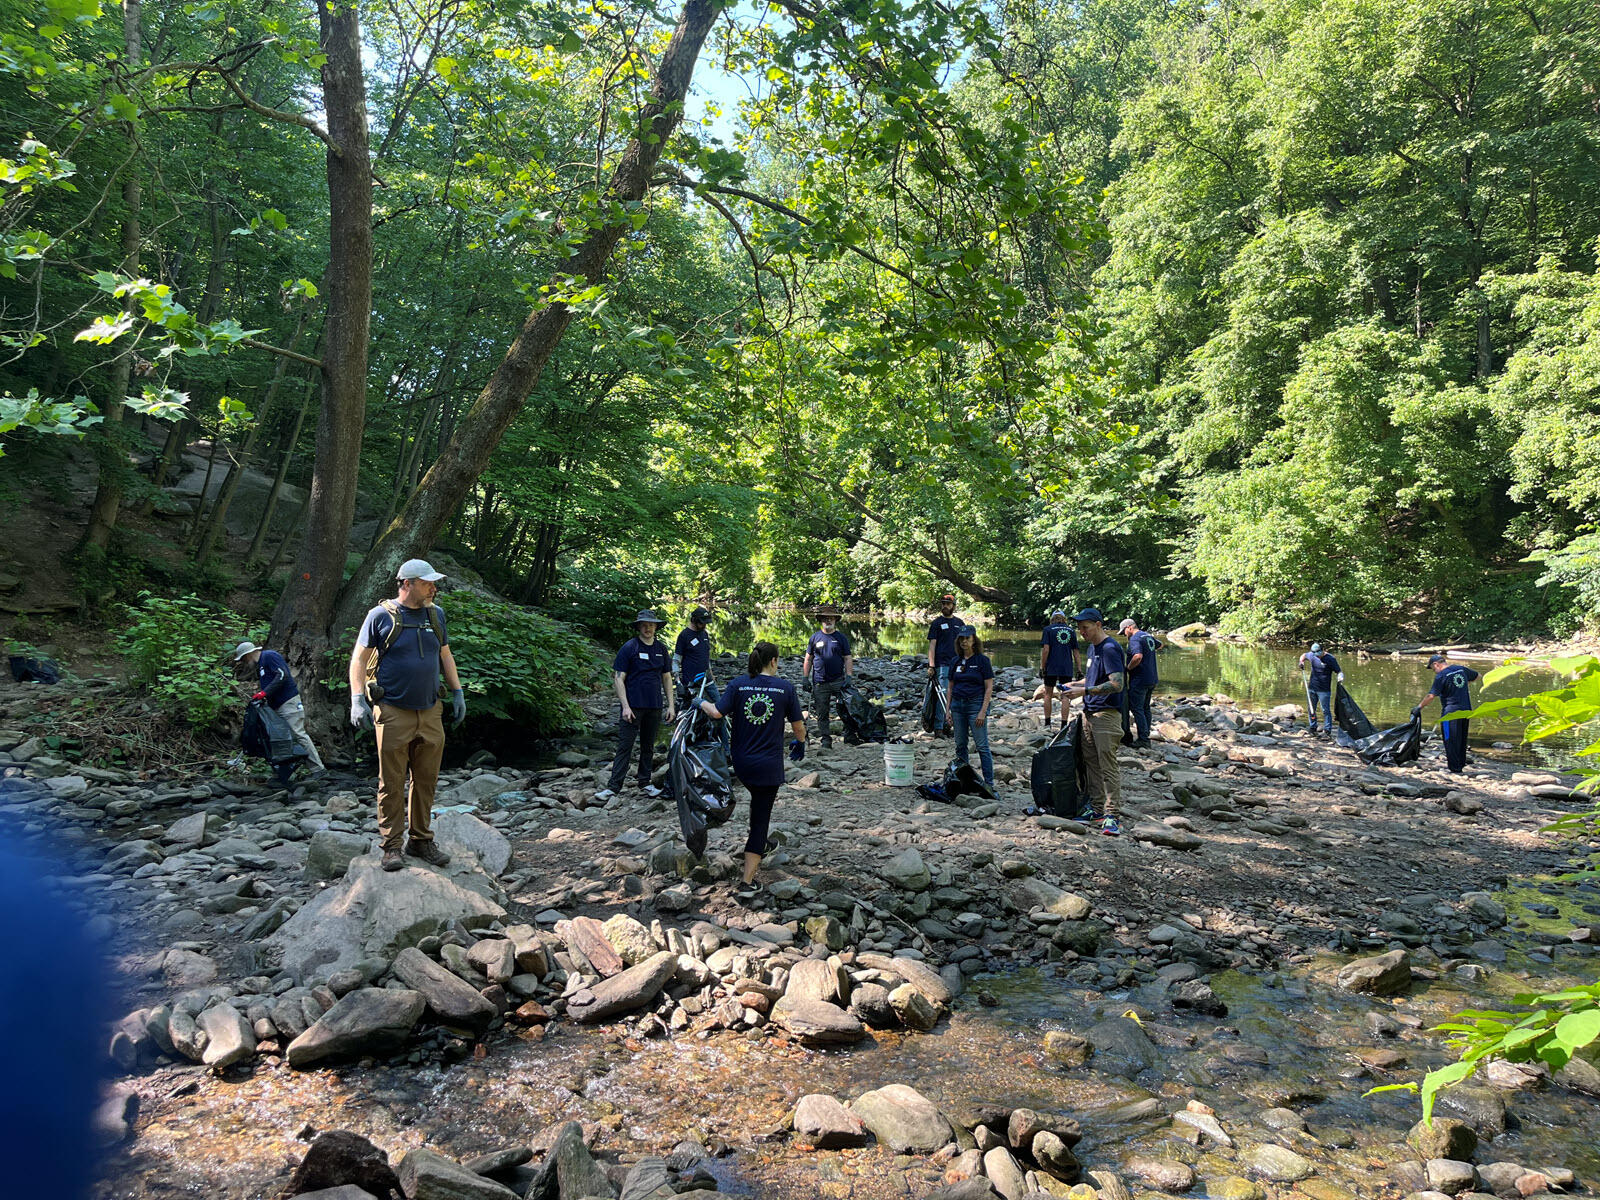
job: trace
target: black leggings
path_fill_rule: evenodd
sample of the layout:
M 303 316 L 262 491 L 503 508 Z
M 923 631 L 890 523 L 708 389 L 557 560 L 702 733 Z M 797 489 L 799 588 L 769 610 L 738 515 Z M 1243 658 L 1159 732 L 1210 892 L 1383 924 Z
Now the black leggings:
M 751 794 L 750 811 L 750 830 L 744 852 L 760 855 L 765 853 L 771 815 L 779 785 L 746 785 Z

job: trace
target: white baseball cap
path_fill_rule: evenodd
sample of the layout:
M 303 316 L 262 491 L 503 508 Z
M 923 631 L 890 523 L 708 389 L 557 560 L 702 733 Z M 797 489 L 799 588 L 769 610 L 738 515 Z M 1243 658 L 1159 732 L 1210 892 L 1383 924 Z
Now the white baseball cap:
M 427 561 L 420 559 L 409 559 L 398 568 L 396 576 L 397 581 L 416 580 L 431 582 L 439 582 L 447 577 L 436 571 Z
M 236 663 L 249 654 L 262 649 L 249 640 L 246 640 L 239 643 L 235 648 L 233 654 L 233 659 Z

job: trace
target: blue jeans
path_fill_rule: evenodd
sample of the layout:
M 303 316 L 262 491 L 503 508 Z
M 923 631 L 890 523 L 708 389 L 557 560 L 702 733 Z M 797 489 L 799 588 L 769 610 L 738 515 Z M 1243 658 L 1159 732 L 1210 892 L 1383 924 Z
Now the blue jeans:
M 1152 720 L 1151 713 L 1151 701 L 1154 685 L 1134 682 L 1129 689 L 1129 704 L 1130 714 L 1136 728 L 1138 740 L 1149 740 Z
M 1315 732 L 1317 728 L 1317 714 L 1318 706 L 1323 710 L 1327 732 L 1332 733 L 1333 729 L 1332 706 L 1332 695 L 1330 691 L 1310 692 L 1312 706 L 1309 715 L 1309 723 L 1311 731 Z
M 953 699 L 951 703 L 955 743 L 955 760 L 961 763 L 968 763 L 968 742 L 969 730 L 976 743 L 980 759 L 984 784 L 992 789 L 994 784 L 993 758 L 990 749 L 987 723 L 977 726 L 975 719 L 984 706 L 982 697 L 963 700 Z

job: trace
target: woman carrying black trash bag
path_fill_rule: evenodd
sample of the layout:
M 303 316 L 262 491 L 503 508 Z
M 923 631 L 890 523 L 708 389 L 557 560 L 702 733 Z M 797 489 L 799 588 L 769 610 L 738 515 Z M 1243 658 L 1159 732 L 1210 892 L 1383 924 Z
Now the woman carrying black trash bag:
M 700 700 L 700 708 L 713 719 L 727 719 L 731 728 L 731 758 L 735 774 L 751 793 L 749 834 L 744 853 L 742 900 L 755 896 L 754 880 L 766 847 L 771 815 L 777 792 L 784 781 L 783 721 L 787 719 L 794 738 L 788 757 L 797 762 L 804 758 L 806 730 L 800 701 L 794 685 L 777 676 L 779 652 L 775 644 L 759 641 L 748 656 L 746 675 L 731 680 L 718 701 Z

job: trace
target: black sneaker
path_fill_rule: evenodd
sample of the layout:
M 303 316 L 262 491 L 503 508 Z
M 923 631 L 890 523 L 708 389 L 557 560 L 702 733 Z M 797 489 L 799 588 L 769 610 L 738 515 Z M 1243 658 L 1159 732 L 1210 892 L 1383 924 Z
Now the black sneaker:
M 449 864 L 450 856 L 436 846 L 432 839 L 420 842 L 414 839 L 408 839 L 405 849 L 406 854 L 434 866 L 443 867 Z
M 1152 741 L 1148 738 L 1139 738 L 1134 744 L 1136 749 L 1148 749 L 1152 748 Z

